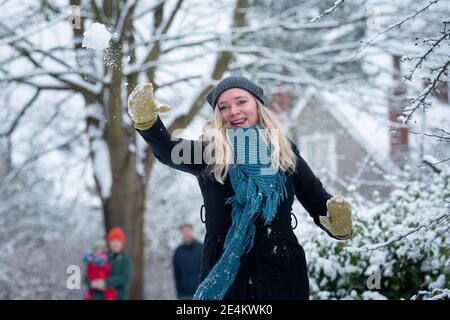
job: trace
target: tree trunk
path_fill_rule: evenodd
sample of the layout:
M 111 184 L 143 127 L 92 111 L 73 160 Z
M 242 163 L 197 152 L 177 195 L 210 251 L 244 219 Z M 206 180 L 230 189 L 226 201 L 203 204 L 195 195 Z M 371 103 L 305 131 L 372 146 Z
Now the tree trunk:
M 4 177 L 10 172 L 11 168 L 11 146 L 10 139 L 9 135 L 4 137 L 0 137 L 0 182 L 2 182 Z
M 112 227 L 119 227 L 124 230 L 126 237 L 126 251 L 133 260 L 133 274 L 129 289 L 129 299 L 143 299 L 144 277 L 144 218 L 146 190 L 155 158 L 151 152 L 147 149 L 143 177 L 139 176 L 137 168 L 137 163 L 142 160 L 136 159 L 136 153 L 130 151 L 129 143 L 134 143 L 135 131 L 125 127 L 122 117 L 124 109 L 121 88 L 123 80 L 128 82 L 127 90 L 129 95 L 131 89 L 135 87 L 138 78 L 137 74 L 125 77 L 122 71 L 123 42 L 134 43 L 131 20 L 126 19 L 125 24 L 128 35 L 124 32 L 111 51 L 114 55 L 113 64 L 110 70 L 112 74 L 111 85 L 107 87 L 96 97 L 82 92 L 87 106 L 96 103 L 101 105 L 107 120 L 105 128 L 102 138 L 106 143 L 109 152 L 112 183 L 108 198 L 102 198 L 105 229 L 107 233 Z M 171 132 L 175 127 L 186 127 L 203 105 L 203 97 L 210 88 L 209 85 L 197 98 L 187 114 L 175 120 L 170 127 Z M 227 68 L 231 57 L 231 52 L 224 52 L 218 56 L 212 77 L 219 80 Z M 242 26 L 245 21 L 245 10 L 248 6 L 247 0 L 239 0 L 235 9 L 234 18 L 234 26 Z M 105 0 L 102 7 L 104 15 L 112 22 L 114 14 L 113 1 Z M 156 30 L 160 27 L 163 15 L 163 3 L 156 8 L 154 13 Z M 149 53 L 147 60 L 158 60 L 160 52 L 158 41 Z M 87 117 L 87 129 L 100 127 L 99 119 Z M 84 20 L 80 29 L 74 29 L 75 38 L 81 39 L 84 32 Z M 155 68 L 150 68 L 145 72 L 149 81 L 154 82 Z M 94 175 L 98 193 L 102 197 L 100 177 Z M 95 144 L 90 141 L 91 156 L 94 160 L 96 151 Z M 179 0 L 177 5 L 172 14 L 172 19 L 183 1 Z M 130 53 L 130 59 L 135 62 L 135 53 L 133 49 Z M 79 0 L 71 0 L 71 5 L 79 5 Z M 89 64 L 86 60 L 80 59 L 79 63 Z M 95 13 L 98 19 L 100 15 L 97 8 Z M 93 7 L 98 8 L 93 1 Z

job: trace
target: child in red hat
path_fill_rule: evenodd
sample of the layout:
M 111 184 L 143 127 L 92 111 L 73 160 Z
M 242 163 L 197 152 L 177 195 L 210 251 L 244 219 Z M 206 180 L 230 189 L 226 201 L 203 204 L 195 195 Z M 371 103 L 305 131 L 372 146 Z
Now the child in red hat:
M 125 236 L 123 232 L 120 228 L 112 228 L 109 232 L 107 236 L 107 240 L 109 245 L 113 240 L 118 240 L 124 244 L 125 244 Z

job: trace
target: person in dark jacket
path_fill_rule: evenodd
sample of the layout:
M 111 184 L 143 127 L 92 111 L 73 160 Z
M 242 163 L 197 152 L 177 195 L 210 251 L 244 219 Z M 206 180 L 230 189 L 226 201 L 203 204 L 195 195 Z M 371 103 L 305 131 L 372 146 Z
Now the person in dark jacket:
M 194 238 L 193 227 L 191 224 L 184 224 L 180 226 L 180 232 L 182 239 L 182 244 L 176 248 L 173 258 L 173 266 L 177 295 L 178 299 L 187 300 L 191 300 L 199 284 L 200 276 L 201 254 L 202 254 L 203 246 L 199 241 Z
M 295 195 L 317 225 L 335 239 L 345 240 L 350 238 L 352 233 L 351 206 L 346 200 L 330 195 L 302 157 L 296 145 L 279 132 L 281 127 L 274 116 L 265 106 L 265 100 L 262 88 L 242 76 L 231 76 L 220 81 L 207 95 L 207 100 L 213 109 L 213 117 L 204 127 L 202 139 L 194 141 L 172 137 L 156 113 L 170 110 L 169 105 L 157 106 L 153 98 L 153 86 L 149 83 L 138 85 L 128 97 L 128 111 L 138 132 L 150 146 L 157 159 L 170 167 L 196 175 L 204 201 L 206 230 L 201 270 L 201 282 L 193 299 L 217 300 L 225 299 L 309 299 L 309 284 L 305 254 L 291 227 L 291 212 Z
M 108 289 L 115 289 L 117 294 L 116 299 L 119 300 L 128 300 L 127 289 L 128 283 L 131 278 L 132 270 L 132 266 L 131 259 L 127 256 L 123 250 L 125 245 L 125 236 L 123 232 L 120 228 L 113 228 L 108 232 L 107 239 L 109 250 L 108 255 L 111 266 L 109 274 L 106 279 L 91 280 L 86 277 L 85 276 L 84 281 L 88 288 L 92 289 L 93 293 L 90 297 L 91 300 L 103 300 L 104 296 L 103 292 Z

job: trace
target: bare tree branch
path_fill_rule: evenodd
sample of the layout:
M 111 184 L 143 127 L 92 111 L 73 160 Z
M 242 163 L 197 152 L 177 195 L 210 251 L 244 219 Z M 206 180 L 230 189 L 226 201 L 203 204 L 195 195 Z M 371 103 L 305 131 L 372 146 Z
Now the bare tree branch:
M 310 20 L 310 23 L 314 23 L 318 21 L 320 19 L 326 15 L 328 15 L 332 13 L 338 6 L 344 3 L 344 0 L 336 0 L 333 6 L 326 10 L 320 15 L 315 17 Z
M 39 151 L 28 158 L 26 160 L 21 166 L 15 169 L 9 173 L 0 186 L 0 194 L 2 194 L 15 178 L 28 166 L 32 163 L 38 160 L 44 156 L 54 151 L 67 148 L 73 143 L 84 136 L 84 132 L 81 132 L 71 137 L 64 142 L 50 148 Z
M 353 60 L 356 56 L 370 45 L 377 39 L 382 35 L 399 28 L 405 23 L 415 18 L 420 14 L 427 10 L 430 7 L 438 2 L 440 0 L 430 0 L 428 4 L 421 8 L 415 11 L 415 13 L 406 17 L 395 23 L 389 26 L 383 31 L 378 33 L 372 38 L 363 45 L 354 55 L 350 60 Z
M 162 35 L 166 34 L 169 30 L 176 16 L 179 11 L 184 0 L 178 0 L 168 19 L 163 22 L 161 21 L 155 21 L 156 25 L 158 28 L 155 33 L 157 35 Z M 160 43 L 158 40 L 154 45 L 148 52 L 143 60 L 143 64 L 144 64 L 156 59 L 160 54 Z M 146 72 L 148 81 L 154 81 L 154 72 L 156 71 L 149 67 L 149 70 Z M 156 13 L 158 16 L 158 10 L 162 12 L 163 8 L 163 4 L 161 4 L 160 8 L 161 9 L 157 9 Z
M 24 115 L 26 112 L 32 105 L 36 100 L 41 92 L 41 89 L 37 89 L 35 93 L 29 100 L 22 108 L 21 110 L 13 121 L 9 129 L 2 133 L 0 133 L 0 138 L 4 136 L 10 136 L 16 128 L 20 120 Z
M 434 91 L 438 82 L 440 81 L 442 76 L 446 75 L 448 66 L 450 65 L 450 59 L 448 59 L 443 66 L 436 68 L 441 71 L 439 71 L 432 81 L 416 98 L 410 100 L 410 102 L 405 110 L 404 110 L 407 114 L 405 121 L 406 124 L 412 117 L 415 112 L 421 107 L 426 108 L 430 104 L 426 101 Z
M 450 157 L 443 160 L 433 163 L 425 159 L 422 160 L 425 165 L 421 165 L 420 167 L 422 167 L 426 165 L 429 166 L 437 173 L 442 172 L 435 166 L 437 165 L 446 162 L 450 160 Z
M 443 41 L 450 36 L 450 30 L 448 31 L 443 33 L 441 37 L 434 41 L 433 45 L 429 48 L 425 54 L 421 55 L 420 59 L 419 60 L 415 65 L 412 70 L 409 74 L 405 76 L 405 79 L 411 81 L 414 73 L 417 69 L 421 68 L 423 62 L 430 56 L 434 49 L 438 47 L 442 41 Z

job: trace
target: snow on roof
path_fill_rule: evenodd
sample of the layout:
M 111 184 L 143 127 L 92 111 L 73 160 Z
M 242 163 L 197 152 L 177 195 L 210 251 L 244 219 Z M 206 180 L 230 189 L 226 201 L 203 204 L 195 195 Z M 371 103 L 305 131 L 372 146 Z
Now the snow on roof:
M 388 172 L 397 172 L 398 168 L 389 156 L 390 148 L 390 124 L 388 118 L 388 105 L 376 105 L 370 106 L 371 110 L 364 109 L 356 104 L 352 104 L 351 100 L 344 97 L 339 94 L 324 91 L 320 92 L 317 90 L 309 89 L 305 92 L 304 99 L 300 100 L 294 109 L 292 115 L 294 119 L 298 119 L 306 107 L 310 105 L 308 101 L 317 100 L 324 109 L 328 111 L 333 118 L 351 135 L 366 152 L 372 156 L 379 166 Z M 414 132 L 436 133 L 436 129 L 443 129 L 448 130 L 450 123 L 450 105 L 437 99 L 431 99 L 432 105 L 424 114 L 420 111 L 416 113 L 408 124 L 410 130 L 409 139 L 409 146 L 412 159 L 418 161 L 421 139 L 421 135 L 411 133 Z M 428 146 L 433 143 L 427 140 Z
M 389 156 L 389 128 L 387 108 L 386 109 L 385 117 L 380 116 L 380 106 L 374 106 L 374 113 L 369 113 L 369 110 L 362 110 L 362 108 L 353 106 L 350 101 L 338 95 L 328 92 L 321 92 L 318 99 L 323 102 L 323 106 L 333 117 L 366 151 L 377 163 L 380 167 L 389 172 L 397 171 L 397 167 L 392 161 Z

